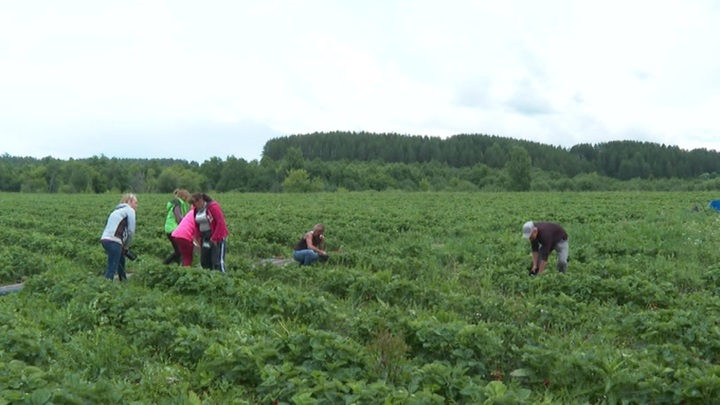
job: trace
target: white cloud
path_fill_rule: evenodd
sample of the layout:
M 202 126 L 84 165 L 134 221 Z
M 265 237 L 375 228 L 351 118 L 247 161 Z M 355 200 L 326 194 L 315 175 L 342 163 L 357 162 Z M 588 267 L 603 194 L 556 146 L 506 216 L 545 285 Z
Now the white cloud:
M 270 137 L 318 131 L 347 130 L 446 136 L 458 133 L 482 133 L 526 139 L 569 147 L 577 143 L 630 139 L 720 150 L 720 125 L 714 117 L 718 106 L 720 58 L 713 52 L 715 39 L 720 35 L 720 9 L 716 2 L 699 0 L 691 2 L 610 1 L 601 3 L 508 1 L 494 3 L 452 0 L 444 3 L 406 0 L 347 3 L 320 0 L 301 2 L 274 0 L 257 3 L 222 1 L 130 1 L 115 3 L 73 0 L 66 2 L 7 2 L 0 6 L 0 125 L 1 153 L 38 156 L 83 157 L 102 153 L 109 156 L 123 153 L 118 137 L 143 144 L 132 153 L 201 161 L 211 156 L 260 157 L 262 146 Z M 167 149 L 167 137 L 180 132 L 187 143 L 195 143 L 192 130 L 212 140 L 207 147 Z

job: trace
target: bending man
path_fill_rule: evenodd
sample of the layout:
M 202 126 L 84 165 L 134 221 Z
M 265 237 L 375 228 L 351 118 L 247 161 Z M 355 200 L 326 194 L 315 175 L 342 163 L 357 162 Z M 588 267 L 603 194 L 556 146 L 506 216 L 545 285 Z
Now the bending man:
M 567 262 L 569 250 L 568 234 L 559 224 L 550 222 L 526 222 L 523 226 L 523 238 L 530 240 L 532 251 L 533 261 L 531 269 L 531 275 L 536 275 L 543 272 L 546 266 L 550 252 L 556 249 L 558 257 L 557 267 L 559 272 L 565 273 L 567 269 Z

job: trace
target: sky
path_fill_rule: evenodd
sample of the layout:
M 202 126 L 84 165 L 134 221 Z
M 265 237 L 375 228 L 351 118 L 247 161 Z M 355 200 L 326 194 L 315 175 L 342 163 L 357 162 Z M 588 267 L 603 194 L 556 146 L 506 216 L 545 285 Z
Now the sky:
M 99 156 L 126 158 L 171 158 L 202 162 L 212 157 L 260 160 L 264 143 L 274 137 L 327 131 L 360 131 L 446 137 L 461 133 L 494 135 L 571 148 L 574 144 L 629 140 L 720 150 L 720 0 L 545 1 L 419 0 L 270 0 L 256 1 L 234 0 L 124 0 L 0 1 L 0 154 L 66 159 Z

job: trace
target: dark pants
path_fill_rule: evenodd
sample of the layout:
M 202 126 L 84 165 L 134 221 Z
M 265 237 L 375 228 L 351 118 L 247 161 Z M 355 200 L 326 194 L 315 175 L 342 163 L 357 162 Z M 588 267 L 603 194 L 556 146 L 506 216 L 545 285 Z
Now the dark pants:
M 117 272 L 119 280 L 122 281 L 127 279 L 125 271 L 126 264 L 124 255 L 122 253 L 122 244 L 112 241 L 101 240 L 101 242 L 107 254 L 107 267 L 105 277 L 111 280 L 114 279 L 115 273 Z
M 175 262 L 176 264 L 180 264 L 182 256 L 177 243 L 175 239 L 171 236 L 171 233 L 166 233 L 167 237 L 171 244 L 173 248 L 173 252 L 170 256 L 165 259 L 164 264 L 168 265 L 169 264 Z
M 214 270 L 218 270 L 225 274 L 225 260 L 226 240 L 224 239 L 214 244 L 208 241 L 203 241 L 200 255 L 202 268 Z

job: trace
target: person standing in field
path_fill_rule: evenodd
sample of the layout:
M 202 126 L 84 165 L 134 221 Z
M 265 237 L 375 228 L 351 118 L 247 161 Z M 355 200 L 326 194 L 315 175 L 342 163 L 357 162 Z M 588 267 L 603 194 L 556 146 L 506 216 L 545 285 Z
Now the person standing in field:
M 327 260 L 327 254 L 324 248 L 324 236 L 325 226 L 322 224 L 316 224 L 313 228 L 313 230 L 306 233 L 303 236 L 296 244 L 293 249 L 292 258 L 301 265 L 309 265 L 320 259 Z
M 189 196 L 189 192 L 184 189 L 177 189 L 173 192 L 174 198 L 166 204 L 167 213 L 164 227 L 167 237 L 171 244 L 173 249 L 173 253 L 165 259 L 163 263 L 167 265 L 174 262 L 180 265 L 181 257 L 181 253 L 178 246 L 172 236 L 173 231 L 178 227 L 178 225 L 189 210 L 189 206 L 188 202 Z
M 561 225 L 551 222 L 536 222 L 528 221 L 523 226 L 523 238 L 529 239 L 531 245 L 533 260 L 530 272 L 532 276 L 542 273 L 546 266 L 550 252 L 556 249 L 558 257 L 557 266 L 559 272 L 566 273 L 569 248 L 568 235 Z
M 120 202 L 110 214 L 108 218 L 104 229 L 101 236 L 101 243 L 107 254 L 107 265 L 105 277 L 112 280 L 117 272 L 119 280 L 123 281 L 127 279 L 125 271 L 126 264 L 125 257 L 126 252 L 128 251 L 134 236 L 136 227 L 136 211 L 138 203 L 137 197 L 133 194 L 124 194 L 121 199 Z
M 202 268 L 207 269 L 218 270 L 225 274 L 225 261 L 226 239 L 229 233 L 223 212 L 219 204 L 206 194 L 202 193 L 196 193 L 191 196 L 193 208 L 192 210 L 197 230 L 201 239 L 201 264 Z
M 177 246 L 182 259 L 182 266 L 187 267 L 192 265 L 194 250 L 194 242 L 199 240 L 199 234 L 195 220 L 194 212 L 189 211 L 182 219 L 171 235 L 174 246 Z M 194 200 L 190 199 L 190 203 L 192 204 Z

